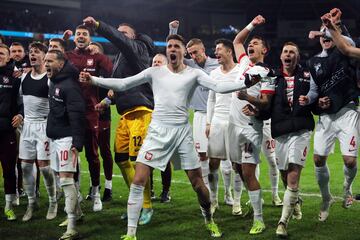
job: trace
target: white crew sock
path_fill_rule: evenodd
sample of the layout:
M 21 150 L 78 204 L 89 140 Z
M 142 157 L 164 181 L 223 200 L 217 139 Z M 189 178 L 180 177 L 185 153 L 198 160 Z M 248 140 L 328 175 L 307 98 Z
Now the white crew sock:
M 254 220 L 258 220 L 263 221 L 262 210 L 261 192 L 261 189 L 257 189 L 259 190 L 252 191 L 248 191 L 250 201 L 254 211 Z
M 205 185 L 208 189 L 210 191 L 209 183 L 209 179 L 208 178 L 210 170 L 209 169 L 209 160 L 203 160 L 205 161 L 200 161 L 202 174 L 203 182 L 204 180 Z
M 63 188 L 65 199 L 65 208 L 67 215 L 68 219 L 67 232 L 68 232 L 75 229 L 76 223 L 76 208 L 78 200 L 76 186 L 75 188 L 74 179 L 72 178 L 61 178 L 60 180 Z
M 287 187 L 287 189 L 285 191 L 283 201 L 282 214 L 280 220 L 280 222 L 285 223 L 283 224 L 287 225 L 292 214 L 294 210 L 295 205 L 298 200 L 299 193 L 298 189 L 294 189 Z
M 224 184 L 225 191 L 225 195 L 230 195 L 231 193 L 231 181 L 232 165 L 230 160 L 220 161 L 220 167 Z
M 44 180 L 44 181 L 49 198 L 49 202 L 51 203 L 55 203 L 56 201 L 56 191 L 55 180 L 55 176 L 53 170 L 49 167 L 51 166 L 47 166 L 45 167 L 40 167 L 40 172 L 42 173 Z
M 357 174 L 357 165 L 352 168 L 348 168 L 345 164 L 343 168 L 345 178 L 344 179 L 344 188 L 345 194 L 350 195 L 352 195 L 352 184 L 354 179 Z
M 326 202 L 329 201 L 330 201 L 331 197 L 330 190 L 329 182 L 330 174 L 327 164 L 323 165 L 325 166 L 319 167 L 315 167 L 315 173 L 316 177 L 320 190 L 322 196 L 322 200 Z
M 112 187 L 112 180 L 105 180 L 105 187 L 106 189 L 110 189 L 111 191 Z
M 218 169 L 214 169 L 216 170 L 210 170 L 209 178 L 210 194 L 210 198 L 211 202 L 217 201 L 218 199 L 218 180 L 219 178 L 218 173 Z
M 5 210 L 8 210 L 13 209 L 12 202 L 15 199 L 16 195 L 17 194 L 5 194 Z
M 131 183 L 130 190 L 130 194 L 129 194 L 127 211 L 128 217 L 128 228 L 127 235 L 131 236 L 135 236 L 136 234 L 137 225 L 139 218 L 144 199 L 144 187 L 140 185 L 132 184 Z
M 242 191 L 243 187 L 243 183 L 239 173 L 235 173 L 234 178 L 234 188 L 233 186 L 234 192 L 234 204 L 240 204 L 241 200 Z
M 279 175 L 279 171 L 277 168 L 276 161 L 275 157 L 267 157 L 267 158 L 269 165 L 269 173 L 270 181 L 272 189 L 272 195 L 273 197 L 278 196 L 278 191 Z
M 21 163 L 23 174 L 23 186 L 26 193 L 28 197 L 28 204 L 30 205 L 34 205 L 36 200 L 35 187 L 35 180 L 33 168 L 34 163 L 30 163 L 22 161 Z

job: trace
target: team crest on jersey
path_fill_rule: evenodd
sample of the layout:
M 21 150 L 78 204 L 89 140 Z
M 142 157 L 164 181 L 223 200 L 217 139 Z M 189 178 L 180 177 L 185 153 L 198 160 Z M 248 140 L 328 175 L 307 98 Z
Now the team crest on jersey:
M 60 90 L 61 89 L 57 88 L 55 90 L 55 96 L 59 96 L 60 92 Z
M 94 62 L 94 59 L 87 59 L 87 66 L 93 66 Z
M 316 63 L 314 66 L 316 74 L 317 75 L 319 75 L 323 73 L 322 69 L 320 68 L 322 67 L 321 64 L 322 63 Z
M 152 160 L 153 156 L 153 154 L 149 152 L 146 152 L 145 157 L 145 159 L 149 161 Z
M 3 79 L 3 83 L 5 83 L 6 84 L 10 82 L 10 79 L 8 77 L 4 76 Z
M 200 143 L 195 143 L 195 147 L 197 150 L 200 149 Z

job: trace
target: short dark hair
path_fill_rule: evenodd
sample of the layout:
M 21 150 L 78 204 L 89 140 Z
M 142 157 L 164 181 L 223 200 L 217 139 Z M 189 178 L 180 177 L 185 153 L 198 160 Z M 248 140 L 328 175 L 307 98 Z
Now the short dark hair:
M 295 43 L 291 41 L 287 41 L 289 42 L 285 42 L 283 45 L 283 47 L 288 46 L 288 45 L 296 47 L 299 53 L 300 53 L 300 51 L 299 46 Z
M 265 53 L 265 57 L 270 51 L 270 45 L 268 41 L 263 37 L 259 35 L 256 35 L 252 36 L 252 37 L 250 41 L 254 39 L 256 39 L 261 40 L 262 44 L 267 50 L 266 55 Z
M 18 42 L 13 42 L 10 46 L 10 47 L 15 46 L 21 46 L 25 51 L 25 49 L 22 43 Z
M 66 47 L 65 41 L 61 38 L 52 38 L 48 41 L 51 42 L 58 42 L 64 50 Z
M 0 48 L 3 48 L 7 49 L 7 50 L 10 55 L 10 50 L 8 46 L 6 44 L 2 43 L 0 43 Z
M 235 57 L 234 59 L 236 59 L 235 54 L 235 50 L 234 47 L 233 42 L 229 40 L 224 38 L 219 38 L 221 39 L 217 39 L 215 42 L 215 45 L 221 44 L 228 49 L 230 49 L 232 52 L 233 57 Z
M 173 35 L 169 35 L 166 39 L 166 43 L 167 42 L 170 40 L 176 40 L 180 41 L 183 45 L 185 48 L 186 43 L 185 45 L 185 40 L 181 35 L 175 34 L 171 34 Z
M 91 42 L 90 45 L 94 45 L 98 47 L 99 48 L 101 53 L 103 54 L 104 53 L 104 49 L 102 45 L 100 43 L 96 42 Z
M 32 42 L 29 46 L 28 48 L 29 52 L 31 48 L 36 48 L 43 52 L 44 53 L 46 53 L 48 50 L 47 46 L 40 42 Z
M 195 45 L 200 45 L 204 46 L 204 45 L 201 39 L 197 38 L 192 38 L 192 40 L 191 38 L 187 44 L 186 43 L 186 48 L 189 48 Z
M 50 50 L 47 52 L 48 54 L 51 53 L 56 55 L 56 59 L 64 62 L 66 61 L 66 57 L 64 53 L 62 51 L 55 49 L 51 49 L 53 50 Z
M 128 23 L 124 22 L 126 23 L 123 23 L 119 24 L 119 28 L 121 26 L 126 26 L 132 29 L 136 35 L 136 30 L 134 26 L 132 24 Z
M 89 33 L 89 35 L 92 35 L 92 29 L 84 25 L 78 25 L 75 30 L 82 29 L 83 30 L 87 30 Z

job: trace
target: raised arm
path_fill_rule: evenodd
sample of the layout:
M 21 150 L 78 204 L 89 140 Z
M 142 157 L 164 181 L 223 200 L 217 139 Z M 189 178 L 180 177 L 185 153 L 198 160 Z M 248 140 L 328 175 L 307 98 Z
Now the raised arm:
M 169 23 L 169 35 L 177 34 L 180 22 L 178 21 L 180 20 L 173 20 L 173 21 Z
M 355 45 L 353 41 L 348 37 L 341 35 L 340 31 L 338 27 L 331 19 L 331 15 L 330 14 L 326 14 L 321 17 L 321 18 L 324 24 L 327 28 L 334 42 L 334 43 L 341 53 L 350 57 L 359 58 L 360 58 L 360 49 L 353 46 Z
M 111 89 L 115 91 L 124 91 L 134 87 L 145 83 L 151 81 L 151 76 L 149 72 L 154 68 L 148 68 L 137 74 L 133 76 L 125 78 L 104 78 L 92 76 L 89 73 L 85 72 L 81 72 L 80 75 L 80 79 L 84 79 L 84 81 L 87 81 L 94 85 L 108 89 Z
M 258 15 L 243 29 L 238 33 L 233 41 L 235 51 L 237 60 L 242 54 L 246 53 L 244 46 L 244 44 L 247 38 L 253 29 L 257 26 L 261 25 L 265 23 L 265 18 L 260 15 Z

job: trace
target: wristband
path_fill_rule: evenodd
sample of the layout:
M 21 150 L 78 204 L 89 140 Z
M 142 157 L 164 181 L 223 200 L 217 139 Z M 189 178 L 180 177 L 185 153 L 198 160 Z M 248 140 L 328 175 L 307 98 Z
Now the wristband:
M 251 32 L 255 27 L 252 23 L 251 21 L 245 28 Z

